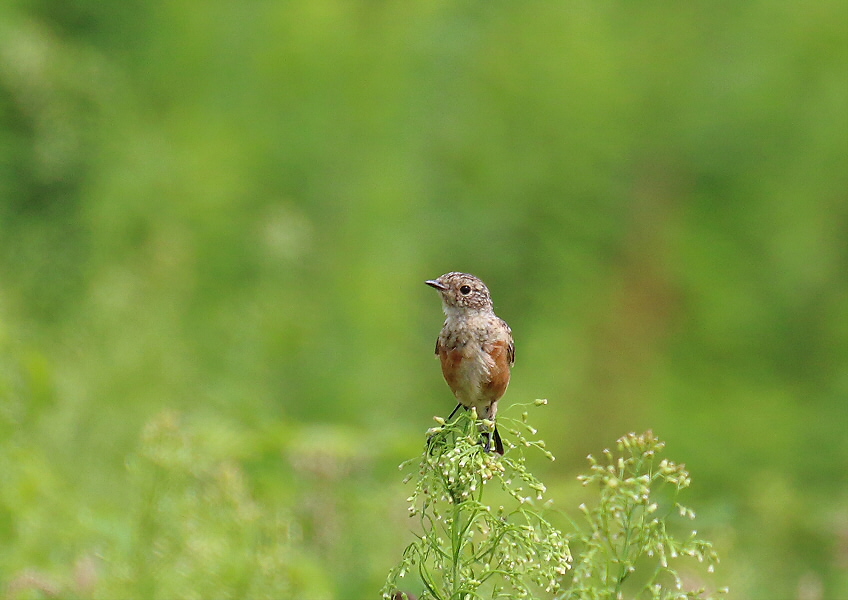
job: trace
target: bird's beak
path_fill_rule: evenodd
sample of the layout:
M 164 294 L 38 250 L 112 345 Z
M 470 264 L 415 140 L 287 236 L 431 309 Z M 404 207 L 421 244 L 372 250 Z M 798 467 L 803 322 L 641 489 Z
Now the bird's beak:
M 424 283 L 438 290 L 443 291 L 447 290 L 449 288 L 448 287 L 436 280 L 428 280 Z

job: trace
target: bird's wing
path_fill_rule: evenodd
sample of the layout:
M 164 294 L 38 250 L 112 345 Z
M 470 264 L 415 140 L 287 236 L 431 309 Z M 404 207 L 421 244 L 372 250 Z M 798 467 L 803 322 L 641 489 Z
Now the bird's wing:
M 501 320 L 508 334 L 508 338 L 507 357 L 511 366 L 514 365 L 515 359 L 515 352 L 514 341 L 512 335 L 511 329 L 505 321 Z

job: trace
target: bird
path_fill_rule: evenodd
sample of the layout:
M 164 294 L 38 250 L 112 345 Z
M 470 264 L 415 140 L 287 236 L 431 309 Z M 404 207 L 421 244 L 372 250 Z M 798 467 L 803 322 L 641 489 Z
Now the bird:
M 475 409 L 478 417 L 495 422 L 498 402 L 508 387 L 515 358 L 514 343 L 510 326 L 495 314 L 489 290 L 482 280 L 471 274 L 459 272 L 449 272 L 425 283 L 439 292 L 446 319 L 436 342 L 435 353 L 440 360 L 443 375 L 458 403 L 448 419 L 452 419 L 460 407 Z M 504 455 L 504 447 L 496 423 L 491 434 L 485 433 L 485 449 L 488 453 L 494 440 L 496 453 Z

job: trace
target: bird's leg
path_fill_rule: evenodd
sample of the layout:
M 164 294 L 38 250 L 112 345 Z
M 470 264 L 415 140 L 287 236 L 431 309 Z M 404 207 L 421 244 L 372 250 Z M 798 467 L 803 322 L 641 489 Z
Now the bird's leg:
M 484 431 L 482 434 L 485 440 L 484 449 L 487 453 L 491 451 L 492 443 L 494 440 L 495 451 L 502 456 L 504 453 L 504 446 L 496 424 L 493 424 L 492 430 Z M 493 422 L 494 418 L 492 418 Z
M 459 403 L 457 405 L 451 413 L 447 420 L 450 421 L 461 407 L 466 409 L 468 408 Z M 437 434 L 435 433 L 427 437 L 427 443 L 428 453 L 432 445 L 433 441 Z
M 461 407 L 463 407 L 462 403 L 458 403 L 457 405 L 449 416 L 447 420 L 450 421 Z

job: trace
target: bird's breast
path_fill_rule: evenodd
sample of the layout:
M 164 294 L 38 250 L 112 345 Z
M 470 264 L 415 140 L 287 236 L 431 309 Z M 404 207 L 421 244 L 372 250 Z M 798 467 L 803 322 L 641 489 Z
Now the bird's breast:
M 467 406 L 486 407 L 501 398 L 509 382 L 508 336 L 497 318 L 473 318 L 453 322 L 449 319 L 441 332 L 439 345 L 440 349 L 439 355 L 445 379 L 459 402 Z

